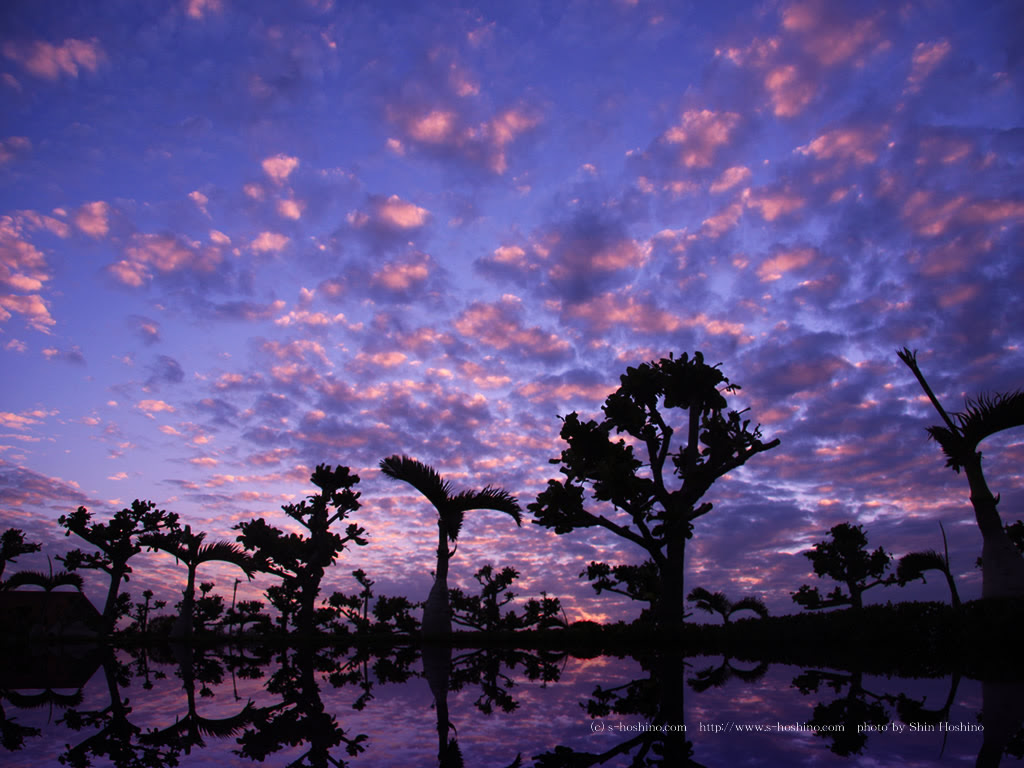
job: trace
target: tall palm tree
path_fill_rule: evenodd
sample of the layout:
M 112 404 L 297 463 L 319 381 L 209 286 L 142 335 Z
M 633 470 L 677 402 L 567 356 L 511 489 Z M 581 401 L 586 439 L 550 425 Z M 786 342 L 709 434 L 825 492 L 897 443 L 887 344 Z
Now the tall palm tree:
M 407 456 L 394 455 L 379 462 L 381 471 L 387 476 L 407 483 L 420 492 L 434 507 L 438 514 L 438 541 L 435 579 L 425 604 L 422 629 L 425 635 L 443 635 L 451 633 L 451 618 L 447 581 L 450 560 L 457 548 L 457 541 L 466 511 L 474 510 L 493 510 L 508 514 L 521 526 L 521 511 L 517 498 L 504 490 L 488 486 L 478 491 L 468 490 L 453 494 L 451 484 L 443 479 L 433 468 Z M 455 546 L 449 550 L 449 543 Z
M 188 570 L 186 588 L 184 592 L 179 614 L 172 628 L 170 636 L 177 639 L 190 638 L 193 630 L 193 609 L 195 598 L 195 584 L 197 567 L 205 562 L 218 561 L 234 564 L 239 567 L 249 579 L 261 569 L 257 561 L 243 551 L 239 545 L 225 541 L 203 544 L 206 532 L 193 533 L 190 526 L 186 525 L 182 531 L 169 534 L 151 534 L 140 537 L 139 542 L 145 546 L 167 552 L 185 564 Z
M 927 427 L 928 434 L 938 442 L 947 458 L 947 464 L 958 473 L 963 469 L 967 477 L 976 520 L 983 539 L 982 560 L 983 577 L 982 598 L 1015 597 L 1024 596 L 1024 558 L 1014 545 L 1005 530 L 998 510 L 999 496 L 992 493 L 987 484 L 982 469 L 982 453 L 977 449 L 982 440 L 998 432 L 1024 425 L 1024 390 L 966 399 L 965 412 L 948 414 L 940 403 L 917 364 L 916 353 L 906 348 L 896 353 L 913 373 L 935 409 L 943 420 L 944 425 Z

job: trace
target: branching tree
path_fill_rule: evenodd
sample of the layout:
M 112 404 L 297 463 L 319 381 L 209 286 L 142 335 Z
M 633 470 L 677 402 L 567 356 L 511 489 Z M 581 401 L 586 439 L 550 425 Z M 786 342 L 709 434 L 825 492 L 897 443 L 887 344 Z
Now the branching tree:
M 281 612 L 286 621 L 291 620 L 300 633 L 312 634 L 316 623 L 316 601 L 325 570 L 349 544 L 366 545 L 365 530 L 355 524 L 348 524 L 344 536 L 329 529 L 333 524 L 346 519 L 349 513 L 359 509 L 359 493 L 352 489 L 360 480 L 348 467 L 340 466 L 332 470 L 327 464 L 320 464 L 311 475 L 311 482 L 322 490 L 297 504 L 284 505 L 283 512 L 307 529 L 309 535 L 287 534 L 259 519 L 240 523 L 233 528 L 241 532 L 237 539 L 245 550 L 254 552 L 259 568 L 282 578 L 280 589 L 271 588 L 266 592 L 277 607 L 293 609 Z
M 542 593 L 541 599 L 531 598 L 527 603 L 522 614 L 517 613 L 513 608 L 503 611 L 517 596 L 510 588 L 519 575 L 518 571 L 508 565 L 497 572 L 491 564 L 485 564 L 473 575 L 482 588 L 478 594 L 469 594 L 460 589 L 450 589 L 449 593 L 453 623 L 483 631 L 508 631 L 532 628 L 543 629 L 565 625 L 565 620 L 560 616 L 561 608 L 560 599 Z
M 24 531 L 14 528 L 8 528 L 0 536 L 0 588 L 3 588 L 3 573 L 8 562 L 13 563 L 18 556 L 25 554 L 29 554 L 40 551 L 41 545 L 37 543 L 24 541 Z
M 406 482 L 422 494 L 434 507 L 438 514 L 438 541 L 436 567 L 434 581 L 424 606 L 423 621 L 423 633 L 429 635 L 451 634 L 451 614 L 447 581 L 450 559 L 455 554 L 458 539 L 465 513 L 472 510 L 490 510 L 502 512 L 512 517 L 517 525 L 521 525 L 521 510 L 517 499 L 506 491 L 488 486 L 479 491 L 471 490 L 454 493 L 450 483 L 444 480 L 433 468 L 407 456 L 394 455 L 380 461 L 381 472 L 390 478 Z M 449 543 L 456 546 L 449 550 Z
M 70 515 L 62 515 L 57 522 L 66 529 L 65 535 L 75 534 L 97 548 L 100 552 L 86 552 L 76 549 L 56 558 L 63 562 L 67 570 L 92 569 L 103 571 L 110 579 L 103 615 L 104 623 L 108 632 L 113 630 L 119 618 L 130 610 L 130 599 L 118 599 L 121 581 L 128 582 L 132 570 L 127 561 L 143 550 L 138 537 L 148 534 L 159 534 L 178 530 L 178 514 L 157 509 L 154 502 L 135 499 L 131 507 L 120 510 L 107 523 L 93 522 L 91 513 L 83 506 Z
M 639 618 L 640 622 L 656 622 L 658 614 L 658 603 L 662 585 L 658 568 L 652 560 L 647 560 L 639 565 L 625 564 L 611 565 L 601 562 L 591 562 L 585 571 L 579 576 L 588 580 L 597 594 L 606 591 L 622 595 L 634 600 L 648 603 L 649 607 L 642 610 Z
M 669 358 L 627 369 L 619 388 L 605 400 L 603 421 L 582 422 L 575 412 L 564 418 L 560 435 L 569 445 L 553 463 L 560 464 L 565 480 L 552 480 L 531 506 L 536 522 L 561 534 L 580 528 L 600 526 L 644 549 L 658 570 L 660 589 L 658 622 L 662 627 L 680 627 L 684 617 L 684 561 L 686 541 L 692 536 L 694 520 L 712 510 L 712 503 L 701 500 L 716 480 L 760 453 L 778 446 L 778 439 L 764 443 L 759 427 L 742 418 L 744 412 L 727 411 L 726 394 L 740 389 L 698 352 L 692 357 Z M 673 425 L 670 411 L 682 411 L 682 424 Z M 594 503 L 588 510 L 584 504 L 584 491 L 589 488 Z M 682 444 L 673 446 L 677 428 L 682 430 Z M 612 437 L 625 432 L 630 441 Z M 616 512 L 614 519 L 602 513 L 612 510 Z
M 867 552 L 867 538 L 861 525 L 842 523 L 830 528 L 830 539 L 818 542 L 812 550 L 802 553 L 812 562 L 816 576 L 828 577 L 846 586 L 848 593 L 843 593 L 840 586 L 823 598 L 817 588 L 804 585 L 795 593 L 791 593 L 793 601 L 809 610 L 847 605 L 859 610 L 863 607 L 862 593 L 875 586 L 891 584 L 893 580 L 884 576 L 893 557 L 881 547 L 871 552 Z
M 983 542 L 982 554 L 983 570 L 982 598 L 1024 597 L 1024 558 L 1006 533 L 998 509 L 1000 497 L 993 494 L 987 484 L 982 467 L 982 453 L 977 449 L 982 440 L 1001 431 L 1024 425 L 1024 390 L 966 399 L 964 412 L 950 414 L 944 409 L 918 366 L 915 353 L 905 348 L 897 354 L 913 373 L 945 425 L 927 427 L 928 434 L 938 442 L 947 458 L 947 465 L 958 473 L 964 469 L 970 489 L 970 498 Z
M 925 572 L 931 570 L 937 570 L 944 575 L 951 593 L 951 605 L 956 609 L 960 609 L 961 603 L 950 563 L 947 540 L 944 529 L 940 523 L 944 547 L 944 553 L 940 554 L 934 550 L 908 553 L 900 558 L 897 564 L 896 581 L 901 587 L 912 581 L 919 580 L 925 582 Z
M 763 601 L 755 597 L 747 596 L 735 602 L 731 601 L 723 592 L 712 593 L 703 588 L 699 587 L 691 591 L 687 598 L 690 602 L 694 602 L 697 608 L 708 613 L 717 613 L 721 615 L 725 624 L 730 624 L 732 615 L 740 610 L 750 610 L 765 619 L 768 615 L 768 610 Z
M 361 588 L 359 592 L 349 595 L 339 591 L 334 592 L 328 599 L 328 604 L 334 612 L 354 627 L 357 633 L 392 633 L 413 634 L 420 630 L 420 622 L 411 614 L 419 605 L 410 601 L 404 596 L 380 596 L 375 598 L 373 587 L 376 582 L 368 577 L 363 570 L 359 569 L 351 573 Z

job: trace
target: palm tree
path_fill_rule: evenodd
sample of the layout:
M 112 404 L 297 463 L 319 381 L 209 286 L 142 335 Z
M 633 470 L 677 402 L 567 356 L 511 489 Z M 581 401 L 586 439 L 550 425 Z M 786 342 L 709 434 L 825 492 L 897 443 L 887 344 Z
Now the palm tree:
M 449 561 L 457 549 L 457 541 L 465 513 L 470 510 L 493 510 L 508 514 L 521 526 L 521 510 L 517 499 L 506 491 L 488 486 L 479 491 L 466 490 L 453 495 L 451 484 L 443 479 L 433 468 L 407 456 L 394 455 L 379 462 L 381 470 L 388 477 L 408 483 L 426 497 L 438 512 L 438 541 L 435 579 L 425 604 L 422 629 L 425 635 L 445 635 L 451 633 L 451 618 L 447 581 Z M 455 546 L 449 551 L 449 542 Z
M 768 609 L 760 599 L 748 596 L 733 603 L 723 592 L 710 593 L 700 586 L 691 591 L 687 598 L 690 602 L 695 602 L 697 608 L 709 613 L 720 613 L 726 626 L 731 623 L 731 616 L 739 610 L 750 610 L 765 619 L 768 615 Z
M 906 348 L 896 353 L 913 373 L 935 409 L 943 420 L 944 426 L 927 427 L 928 434 L 938 442 L 947 458 L 947 465 L 959 473 L 962 467 L 967 477 L 976 520 L 983 539 L 982 560 L 983 577 L 982 598 L 1016 597 L 1024 596 L 1024 559 L 1006 532 L 997 508 L 1000 498 L 989 490 L 982 469 L 982 453 L 977 449 L 982 440 L 998 432 L 1024 425 L 1024 390 L 966 399 L 965 412 L 950 414 L 942 407 L 917 364 L 916 353 Z
M 84 581 L 81 575 L 64 570 L 60 570 L 54 573 L 51 566 L 50 574 L 39 571 L 24 570 L 16 572 L 7 580 L 0 584 L 0 591 L 17 589 L 23 586 L 37 586 L 42 588 L 47 594 L 62 586 L 70 586 L 82 593 Z
M 199 565 L 206 562 L 215 561 L 227 562 L 238 566 L 250 580 L 260 567 L 257 561 L 243 551 L 239 545 L 225 541 L 203 544 L 206 532 L 193 533 L 190 526 L 186 525 L 183 531 L 171 534 L 151 534 L 140 537 L 140 543 L 145 546 L 167 552 L 185 564 L 188 570 L 186 587 L 184 592 L 179 614 L 171 630 L 170 637 L 178 639 L 191 637 L 193 629 L 193 609 L 195 598 L 196 571 Z
M 960 610 L 961 603 L 950 563 L 947 541 L 943 525 L 939 522 L 944 544 L 944 553 L 940 554 L 934 550 L 908 553 L 900 558 L 897 565 L 896 580 L 901 587 L 912 581 L 919 579 L 925 581 L 924 572 L 930 570 L 937 570 L 944 574 L 951 593 L 951 601 L 953 609 Z

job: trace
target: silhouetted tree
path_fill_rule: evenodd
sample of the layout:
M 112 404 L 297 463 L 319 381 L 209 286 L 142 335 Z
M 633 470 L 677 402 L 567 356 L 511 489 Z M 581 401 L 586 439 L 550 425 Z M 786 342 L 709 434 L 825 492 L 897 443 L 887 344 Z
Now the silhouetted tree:
M 262 565 L 249 556 L 235 543 L 224 541 L 204 545 L 206 532 L 193 533 L 190 525 L 186 525 L 184 529 L 168 533 L 151 534 L 140 536 L 139 540 L 143 545 L 169 553 L 187 566 L 187 579 L 179 613 L 170 635 L 173 639 L 186 639 L 192 636 L 193 625 L 196 573 L 200 564 L 215 561 L 230 563 L 241 569 L 250 580 Z
M 742 610 L 748 610 L 752 611 L 762 618 L 767 618 L 768 610 L 762 600 L 750 596 L 744 597 L 734 603 L 722 592 L 712 593 L 703 588 L 699 587 L 691 591 L 687 598 L 690 602 L 694 602 L 697 608 L 708 613 L 717 613 L 721 615 L 725 624 L 730 624 L 732 614 Z
M 560 600 L 543 593 L 540 599 L 530 598 L 521 615 L 512 608 L 501 611 L 514 600 L 517 595 L 509 588 L 520 575 L 513 567 L 506 567 L 497 572 L 491 564 L 485 564 L 473 576 L 482 587 L 478 594 L 469 594 L 460 589 L 449 589 L 449 596 L 453 622 L 465 626 L 483 631 L 508 631 L 531 628 L 542 629 L 565 625 L 565 620 L 560 616 L 561 608 Z
M 1024 558 L 1006 533 L 998 510 L 999 496 L 993 495 L 985 479 L 982 467 L 982 453 L 977 449 L 982 440 L 998 432 L 1024 425 L 1024 390 L 1008 393 L 1003 393 L 966 400 L 964 412 L 949 414 L 940 403 L 918 366 L 915 353 L 905 348 L 897 354 L 913 373 L 945 425 L 927 427 L 928 434 L 938 442 L 947 458 L 947 465 L 958 473 L 964 469 L 969 484 L 971 501 L 983 542 L 982 554 L 983 574 L 982 597 L 987 598 L 1024 596 Z
M 328 605 L 355 628 L 356 632 L 365 634 L 371 632 L 412 634 L 420 630 L 420 623 L 411 613 L 419 605 L 413 603 L 403 596 L 378 596 L 374 604 L 373 582 L 362 569 L 351 572 L 361 588 L 359 592 L 351 595 L 338 591 L 334 592 L 328 600 Z
M 660 581 L 659 622 L 664 627 L 681 627 L 684 616 L 684 559 L 686 542 L 692 535 L 694 520 L 712 510 L 711 502 L 700 502 L 716 480 L 755 456 L 778 445 L 779 441 L 762 442 L 760 429 L 741 417 L 744 412 L 728 411 L 725 394 L 740 389 L 696 352 L 692 359 L 686 355 L 631 367 L 621 377 L 621 386 L 605 400 L 603 421 L 582 422 L 575 412 L 564 418 L 561 435 L 569 445 L 553 463 L 559 464 L 566 480 L 552 480 L 531 506 L 536 522 L 561 534 L 580 528 L 600 526 L 643 548 L 657 567 Z M 597 505 L 609 505 L 621 514 L 614 520 L 604 516 L 599 507 L 592 511 L 584 508 L 584 488 L 589 488 Z M 672 426 L 669 412 L 678 409 L 685 414 L 683 425 Z M 673 451 L 672 439 L 680 427 L 685 441 Z M 614 438 L 612 433 L 629 435 L 631 442 Z M 645 461 L 635 457 L 635 447 L 644 452 Z M 672 488 L 672 475 L 680 482 Z
M 132 571 L 127 561 L 143 550 L 138 538 L 145 534 L 158 534 L 178 530 L 178 514 L 157 509 L 154 502 L 135 499 L 131 507 L 120 510 L 107 523 L 93 522 L 91 513 L 82 505 L 71 515 L 62 515 L 57 522 L 66 529 L 65 535 L 75 534 L 100 550 L 91 553 L 76 549 L 56 558 L 63 562 L 67 570 L 94 569 L 102 571 L 109 576 L 110 582 L 103 612 L 104 623 L 108 632 L 113 630 L 119 618 L 130 610 L 130 600 L 118 600 L 121 581 L 127 582 Z
M 791 593 L 793 601 L 809 610 L 848 605 L 857 610 L 863 607 L 862 593 L 868 589 L 892 583 L 891 579 L 883 578 L 892 558 L 881 546 L 872 552 L 867 552 L 867 538 L 861 525 L 842 523 L 833 527 L 829 532 L 831 538 L 817 543 L 812 550 L 802 553 L 812 562 L 815 574 L 820 577 L 828 577 L 845 585 L 849 593 L 844 594 L 839 586 L 823 599 L 816 588 L 805 584 L 795 593 Z
M 597 594 L 606 591 L 622 595 L 634 600 L 648 603 L 649 607 L 642 610 L 639 618 L 641 622 L 657 622 L 658 605 L 661 589 L 661 579 L 658 567 L 653 561 L 647 560 L 639 565 L 625 564 L 611 565 L 601 562 L 591 562 L 585 571 L 580 573 L 580 577 L 592 581 L 591 585 Z
M 944 575 L 951 593 L 951 602 L 954 609 L 960 609 L 961 603 L 951 568 L 946 537 L 941 521 L 940 523 L 944 547 L 944 553 L 940 554 L 934 550 L 908 553 L 900 558 L 897 564 L 896 577 L 897 582 L 901 587 L 912 581 L 919 579 L 925 583 L 924 573 L 929 570 L 938 570 Z
M 4 588 L 2 579 L 6 564 L 9 562 L 13 563 L 18 556 L 40 551 L 41 545 L 37 543 L 24 541 L 24 531 L 14 528 L 8 528 L 0 536 L 0 589 Z
M 241 532 L 237 538 L 245 550 L 256 552 L 255 558 L 261 569 L 281 577 L 283 581 L 279 589 L 267 589 L 268 596 L 282 612 L 284 622 L 291 620 L 300 632 L 308 634 L 314 631 L 317 598 L 325 569 L 334 563 L 338 555 L 348 544 L 365 545 L 364 529 L 355 524 L 349 524 L 343 536 L 330 530 L 330 525 L 346 519 L 349 513 L 359 509 L 359 493 L 351 489 L 360 481 L 346 466 L 339 466 L 333 470 L 321 463 L 311 475 L 311 482 L 322 490 L 297 504 L 284 505 L 283 512 L 307 529 L 310 535 L 287 534 L 259 519 L 240 523 L 233 528 Z
M 447 581 L 450 558 L 455 554 L 458 539 L 465 513 L 472 510 L 491 510 L 506 513 L 521 525 L 521 510 L 517 499 L 506 491 L 488 486 L 479 491 L 468 490 L 453 494 L 451 485 L 431 467 L 409 457 L 395 455 L 380 461 L 381 471 L 387 476 L 407 483 L 420 492 L 434 507 L 438 514 L 438 540 L 435 578 L 424 607 L 423 632 L 428 635 L 451 634 L 451 614 Z M 449 542 L 456 546 L 449 550 Z

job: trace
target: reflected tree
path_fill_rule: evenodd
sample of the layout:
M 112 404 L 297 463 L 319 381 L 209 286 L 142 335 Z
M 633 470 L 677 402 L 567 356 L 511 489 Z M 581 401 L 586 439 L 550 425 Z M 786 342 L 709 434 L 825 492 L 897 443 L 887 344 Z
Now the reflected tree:
M 779 440 L 763 442 L 760 429 L 742 417 L 744 412 L 728 411 L 727 395 L 740 389 L 698 352 L 693 356 L 672 357 L 626 369 L 619 388 L 605 400 L 603 421 L 581 421 L 575 411 L 564 418 L 560 435 L 569 445 L 553 463 L 560 464 L 564 480 L 552 480 L 530 507 L 537 523 L 562 535 L 579 528 L 602 527 L 643 549 L 659 571 L 658 623 L 665 628 L 680 628 L 684 618 L 684 560 L 686 541 L 692 536 L 694 520 L 712 510 L 712 503 L 702 500 L 716 480 L 746 463 L 752 456 L 778 446 Z M 583 498 L 588 488 L 593 501 L 587 509 Z M 683 437 L 680 445 L 672 445 L 678 429 Z M 672 424 L 676 411 L 682 424 Z M 614 517 L 604 516 L 606 511 L 614 511 Z
M 237 739 L 240 748 L 234 752 L 242 757 L 261 763 L 266 762 L 268 757 L 287 747 L 301 747 L 306 749 L 298 758 L 291 761 L 290 766 L 315 768 L 340 767 L 348 764 L 336 754 L 340 746 L 350 758 L 365 751 L 366 734 L 350 736 L 339 726 L 335 717 L 325 710 L 317 680 L 317 673 L 332 670 L 338 665 L 327 651 L 308 649 L 303 651 L 285 650 L 279 656 L 280 668 L 268 679 L 267 691 L 281 697 L 280 703 L 253 711 L 252 724 Z
M 663 766 L 701 768 L 701 764 L 693 760 L 694 750 L 684 731 L 684 672 L 686 665 L 682 655 L 673 650 L 636 657 L 648 674 L 647 678 L 634 680 L 608 688 L 597 686 L 589 699 L 580 704 L 591 718 L 602 718 L 611 715 L 634 716 L 649 727 L 638 735 L 624 740 L 600 753 L 582 752 L 562 745 L 535 758 L 534 765 L 540 768 L 572 768 L 601 765 L 613 761 L 618 765 L 628 755 L 631 767 Z
M 793 684 L 803 695 L 816 694 L 823 685 L 838 694 L 831 702 L 815 704 L 811 718 L 805 723 L 814 729 L 815 736 L 830 741 L 830 750 L 837 755 L 848 756 L 862 753 L 869 734 L 857 726 L 880 726 L 889 723 L 891 719 L 886 705 L 894 702 L 894 697 L 874 694 L 864 688 L 862 682 L 863 672 L 857 671 L 848 673 L 808 670 L 793 680 Z M 843 726 L 840 730 L 833 727 L 839 725 Z M 840 695 L 845 687 L 846 695 Z

